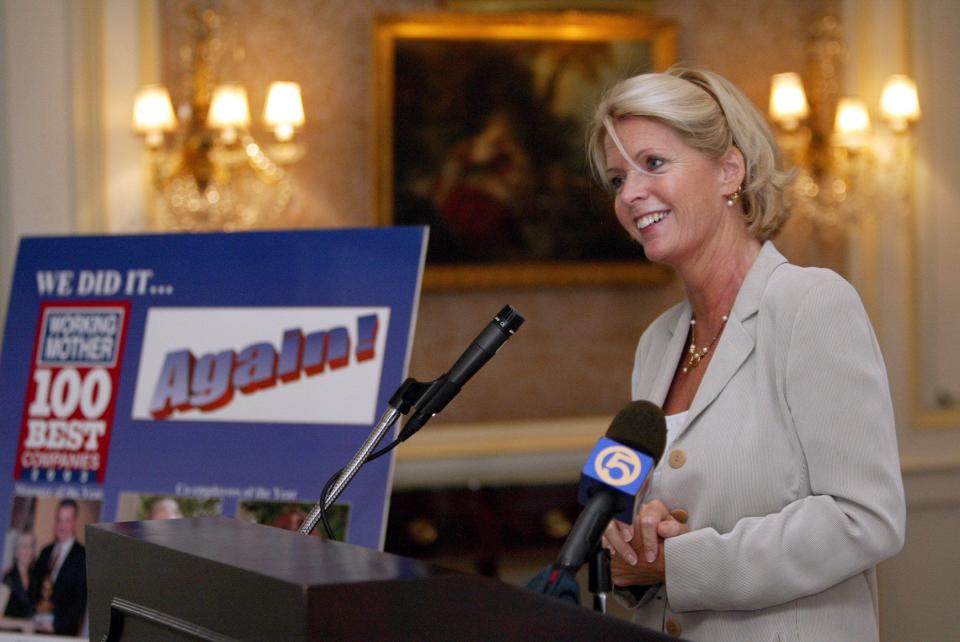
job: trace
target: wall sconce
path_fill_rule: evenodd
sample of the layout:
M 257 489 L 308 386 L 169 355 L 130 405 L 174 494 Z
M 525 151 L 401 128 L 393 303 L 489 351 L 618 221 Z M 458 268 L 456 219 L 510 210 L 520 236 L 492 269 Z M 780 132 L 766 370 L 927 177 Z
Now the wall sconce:
M 869 144 L 871 129 L 870 117 L 865 103 L 861 99 L 853 97 L 842 97 L 838 103 L 834 123 L 832 141 L 834 145 L 851 149 L 860 149 Z
M 133 120 L 133 128 L 135 132 L 144 136 L 146 144 L 151 148 L 157 148 L 162 145 L 165 133 L 175 131 L 177 127 L 177 122 L 168 90 L 161 85 L 148 85 L 140 89 L 135 98 Z
M 250 113 L 246 89 L 243 85 L 236 83 L 226 83 L 215 87 L 211 100 L 206 122 L 207 127 L 219 131 L 222 142 L 226 145 L 231 145 L 235 143 L 238 137 L 237 130 L 247 130 L 250 125 Z
M 270 84 L 264 109 L 263 118 L 264 124 L 273 129 L 277 141 L 284 142 L 292 139 L 295 129 L 304 125 L 305 119 L 299 84 L 293 82 L 275 81 Z
M 867 105 L 860 98 L 831 95 L 832 90 L 839 87 L 839 75 L 844 52 L 839 22 L 831 16 L 820 20 L 809 43 L 808 85 L 817 88 L 816 100 L 809 101 L 800 74 L 791 72 L 773 75 L 769 105 L 770 118 L 778 125 L 778 140 L 787 157 L 798 170 L 798 176 L 788 193 L 789 204 L 799 214 L 820 223 L 843 226 L 854 225 L 871 207 L 869 201 L 880 184 L 904 187 L 904 168 L 909 167 L 913 144 L 908 125 L 918 120 L 920 113 L 916 84 L 906 75 L 891 76 L 884 85 L 879 106 L 880 119 L 889 127 L 885 132 L 874 131 Z
M 275 82 L 270 85 L 262 114 L 263 125 L 274 133 L 276 142 L 267 147 L 260 145 L 251 134 L 251 112 L 246 88 L 238 83 L 213 84 L 211 50 L 222 50 L 222 44 L 213 47 L 220 18 L 213 10 L 198 11 L 190 7 L 189 15 L 194 24 L 191 67 L 187 73 L 191 95 L 180 105 L 178 122 L 168 90 L 160 84 L 143 87 L 136 95 L 133 111 L 133 130 L 144 137 L 151 161 L 151 181 L 155 191 L 151 209 L 152 226 L 159 229 L 213 230 L 284 226 L 293 194 L 292 180 L 282 167 L 302 159 L 306 147 L 293 141 L 295 130 L 305 123 L 300 87 L 296 82 Z
M 894 75 L 887 79 L 881 94 L 881 112 L 895 132 L 905 132 L 910 122 L 916 122 L 921 115 L 917 89 L 915 82 L 908 75 Z
M 772 119 L 788 131 L 793 131 L 797 129 L 801 120 L 805 119 L 809 114 L 809 107 L 803 87 L 802 79 L 798 73 L 792 72 L 775 74 L 772 79 L 769 109 Z

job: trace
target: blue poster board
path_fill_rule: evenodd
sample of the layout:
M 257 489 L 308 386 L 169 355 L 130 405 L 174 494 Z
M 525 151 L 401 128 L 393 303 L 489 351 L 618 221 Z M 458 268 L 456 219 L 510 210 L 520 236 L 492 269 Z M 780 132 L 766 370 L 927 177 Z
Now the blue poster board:
M 38 503 L 76 498 L 89 520 L 114 521 L 143 518 L 148 501 L 173 500 L 183 513 L 213 512 L 288 526 L 279 508 L 315 503 L 326 479 L 349 460 L 373 428 L 407 371 L 427 237 L 425 228 L 399 227 L 351 230 L 44 238 L 26 238 L 20 242 L 0 360 L 0 453 L 9 469 L 0 479 L 0 518 L 11 532 L 32 528 L 41 547 L 52 535 L 36 512 Z M 340 498 L 347 541 L 369 547 L 381 547 L 393 457 L 385 457 L 366 466 Z M 8 539 L 5 561 L 9 563 L 12 545 Z

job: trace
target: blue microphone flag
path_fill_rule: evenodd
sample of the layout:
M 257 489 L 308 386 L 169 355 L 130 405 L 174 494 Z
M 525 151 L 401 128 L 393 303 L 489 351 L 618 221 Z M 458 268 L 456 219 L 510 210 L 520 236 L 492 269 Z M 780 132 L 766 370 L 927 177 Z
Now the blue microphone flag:
M 585 506 L 593 494 L 600 487 L 615 491 L 623 497 L 617 504 L 625 507 L 613 516 L 626 524 L 633 520 L 633 508 L 635 496 L 640 490 L 656 464 L 655 458 L 643 452 L 632 449 L 613 439 L 601 437 L 582 468 L 578 497 L 578 501 Z

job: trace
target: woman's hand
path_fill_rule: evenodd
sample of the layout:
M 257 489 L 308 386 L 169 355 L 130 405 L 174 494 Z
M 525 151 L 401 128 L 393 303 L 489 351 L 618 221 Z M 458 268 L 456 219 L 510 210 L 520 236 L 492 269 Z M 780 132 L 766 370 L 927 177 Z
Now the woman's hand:
M 651 564 L 642 559 L 633 558 L 635 562 L 631 563 L 622 556 L 617 555 L 611 556 L 611 572 L 615 586 L 643 586 L 661 583 L 665 581 L 665 572 L 663 555 L 659 554 L 655 562 Z M 658 546 L 662 554 L 662 542 Z
M 674 517 L 663 502 L 659 500 L 654 500 L 643 505 L 634 522 L 635 526 L 634 530 L 639 533 L 639 541 L 634 543 L 637 552 L 642 554 L 647 562 L 651 564 L 662 558 L 662 540 L 689 532 L 689 528 Z
M 630 527 L 613 519 L 608 526 L 603 537 L 603 545 L 610 550 L 612 559 L 611 568 L 615 584 L 619 586 L 646 585 L 663 582 L 665 578 L 665 569 L 662 540 L 689 532 L 689 528 L 675 518 L 661 501 L 655 500 L 643 505 Z

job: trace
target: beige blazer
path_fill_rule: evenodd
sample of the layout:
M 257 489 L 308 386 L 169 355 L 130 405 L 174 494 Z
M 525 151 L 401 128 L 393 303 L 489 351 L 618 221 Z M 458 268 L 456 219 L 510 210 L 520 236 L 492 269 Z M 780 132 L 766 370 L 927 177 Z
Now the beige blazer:
M 681 430 L 660 463 L 660 473 L 645 499 L 662 499 L 670 509 L 686 509 L 691 532 L 665 542 L 666 583 L 647 592 L 634 620 L 640 624 L 693 640 L 801 640 L 848 641 L 878 639 L 875 564 L 901 550 L 904 538 L 905 509 L 892 406 L 884 364 L 868 318 L 855 289 L 831 270 L 793 267 L 768 241 L 745 280 Z M 660 316 L 642 336 L 636 356 L 632 385 L 634 398 L 663 404 L 687 339 L 691 308 L 685 301 Z

